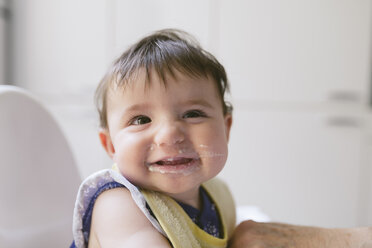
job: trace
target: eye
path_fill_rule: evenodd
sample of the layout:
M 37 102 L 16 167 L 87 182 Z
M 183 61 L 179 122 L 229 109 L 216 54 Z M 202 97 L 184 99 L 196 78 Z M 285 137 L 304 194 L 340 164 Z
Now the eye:
M 183 116 L 183 118 L 194 118 L 207 117 L 207 115 L 205 114 L 206 113 L 200 110 L 189 110 L 191 111 L 187 111 Z
M 146 116 L 140 115 L 141 116 L 136 116 L 130 120 L 129 124 L 132 125 L 143 125 L 151 122 L 151 119 L 150 118 Z

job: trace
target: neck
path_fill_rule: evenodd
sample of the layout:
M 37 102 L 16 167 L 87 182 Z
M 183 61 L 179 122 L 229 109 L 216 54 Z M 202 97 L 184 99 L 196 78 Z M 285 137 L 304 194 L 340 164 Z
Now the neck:
M 195 208 L 200 210 L 200 200 L 199 187 L 196 188 L 189 191 L 177 194 L 172 194 L 168 193 L 167 195 L 178 201 L 189 205 Z

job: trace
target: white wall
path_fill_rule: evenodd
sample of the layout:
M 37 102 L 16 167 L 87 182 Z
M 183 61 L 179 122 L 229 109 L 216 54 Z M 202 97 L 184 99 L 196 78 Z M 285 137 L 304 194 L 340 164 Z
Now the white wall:
M 11 82 L 17 85 L 30 90 L 39 96 L 55 114 L 67 135 L 73 148 L 82 175 L 86 176 L 96 170 L 107 167 L 110 162 L 99 145 L 96 122 L 97 118 L 93 104 L 93 94 L 96 85 L 103 75 L 111 59 L 108 55 L 108 31 L 105 27 L 109 27 L 106 1 L 96 0 L 88 0 L 76 1 L 72 0 L 56 1 L 47 1 L 43 0 L 25 1 L 11 1 L 12 13 L 12 49 L 13 59 L 12 63 L 13 73 Z
M 5 48 L 6 36 L 5 38 L 6 32 L 6 6 L 7 8 L 5 0 L 0 0 L 0 84 L 4 84 L 5 82 L 5 59 L 6 57 Z
M 220 1 L 219 36 L 219 56 L 227 68 L 232 84 L 232 93 L 236 109 L 234 126 L 232 132 L 230 158 L 224 176 L 237 194 L 239 203 L 260 205 L 275 220 L 280 221 L 285 220 L 292 223 L 332 226 L 367 224 L 366 216 L 371 206 L 367 204 L 372 192 L 366 192 L 364 182 L 371 181 L 370 164 L 364 158 L 368 156 L 366 136 L 371 124 L 366 119 L 370 111 L 367 106 L 371 69 L 371 0 L 352 1 L 323 0 L 304 1 L 276 0 L 251 1 Z
M 371 28 L 371 0 L 315 0 L 311 1 L 277 0 L 202 0 L 182 1 L 164 0 L 158 1 L 144 0 L 134 1 L 68 0 L 60 1 L 38 0 L 29 1 L 13 0 L 12 4 L 13 18 L 13 69 L 12 82 L 33 91 L 47 104 L 61 124 L 73 149 L 83 177 L 99 169 L 110 166 L 110 161 L 100 147 L 97 136 L 97 118 L 92 101 L 93 91 L 112 59 L 117 56 L 130 44 L 144 35 L 156 29 L 171 27 L 181 28 L 194 34 L 205 48 L 215 54 L 226 67 L 231 82 L 234 107 L 234 122 L 230 145 L 230 156 L 225 170 L 221 175 L 230 185 L 239 204 L 258 205 L 275 220 L 308 225 L 339 226 L 372 225 L 371 152 L 371 111 L 367 104 L 370 84 Z

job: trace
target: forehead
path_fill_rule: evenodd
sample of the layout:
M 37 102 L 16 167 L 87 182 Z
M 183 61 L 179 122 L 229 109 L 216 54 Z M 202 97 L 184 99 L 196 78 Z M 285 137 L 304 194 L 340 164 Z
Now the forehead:
M 150 99 L 154 100 L 157 98 L 163 98 L 166 96 L 167 100 L 187 99 L 198 98 L 205 98 L 211 100 L 221 101 L 216 82 L 210 77 L 190 75 L 175 70 L 173 74 L 167 73 L 163 79 L 156 72 L 152 71 L 148 73 L 144 70 L 140 70 L 129 80 L 121 85 L 113 85 L 109 88 L 108 95 L 108 108 L 115 99 L 121 99 L 121 102 L 132 102 L 145 101 Z M 166 100 L 164 99 L 156 99 L 159 100 Z

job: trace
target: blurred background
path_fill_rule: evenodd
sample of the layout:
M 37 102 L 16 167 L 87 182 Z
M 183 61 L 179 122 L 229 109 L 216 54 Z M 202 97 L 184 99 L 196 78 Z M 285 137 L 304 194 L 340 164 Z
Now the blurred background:
M 98 120 L 93 101 L 95 88 L 111 62 L 131 44 L 152 31 L 163 28 L 180 28 L 196 36 L 202 46 L 214 54 L 226 68 L 231 84 L 231 100 L 235 109 L 228 162 L 221 176 L 228 182 L 235 196 L 237 205 L 257 205 L 275 221 L 330 227 L 348 227 L 372 224 L 372 53 L 372 0 L 135 0 L 0 0 L 0 84 L 10 84 L 25 88 L 40 98 L 59 122 L 73 150 L 82 178 L 100 169 L 110 167 L 112 163 L 100 146 L 97 134 Z

